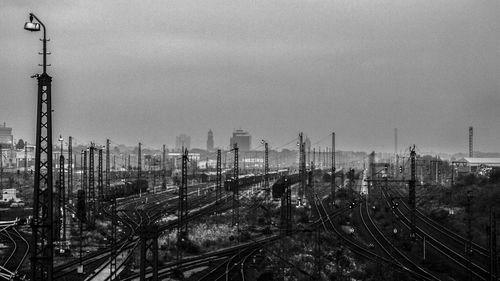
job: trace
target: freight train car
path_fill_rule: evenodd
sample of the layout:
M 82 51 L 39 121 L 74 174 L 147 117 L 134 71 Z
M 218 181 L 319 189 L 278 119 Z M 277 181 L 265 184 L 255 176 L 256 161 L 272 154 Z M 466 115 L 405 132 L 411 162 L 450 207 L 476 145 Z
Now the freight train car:
M 239 185 L 240 189 L 244 187 L 250 186 L 264 181 L 264 174 L 260 173 L 262 174 L 248 174 L 240 175 L 239 178 Z M 268 174 L 268 180 L 271 181 L 277 178 L 279 178 L 288 174 L 288 170 L 279 170 L 277 171 L 270 171 Z M 232 177 L 226 177 L 226 179 L 224 182 L 224 187 L 226 191 L 233 191 L 234 185 L 234 178 Z
M 111 184 L 109 188 L 104 187 L 103 193 L 104 195 L 104 200 L 109 200 L 112 198 L 116 198 L 129 196 L 134 194 L 145 193 L 148 187 L 148 181 L 144 179 L 139 180 L 129 180 L 115 183 Z
M 245 175 L 240 175 L 238 178 L 238 185 L 240 189 L 244 187 L 259 183 L 262 179 L 262 175 L 248 174 L 243 174 Z M 224 182 L 224 187 L 226 191 L 233 191 L 233 190 L 235 186 L 235 181 L 233 177 L 228 177 Z

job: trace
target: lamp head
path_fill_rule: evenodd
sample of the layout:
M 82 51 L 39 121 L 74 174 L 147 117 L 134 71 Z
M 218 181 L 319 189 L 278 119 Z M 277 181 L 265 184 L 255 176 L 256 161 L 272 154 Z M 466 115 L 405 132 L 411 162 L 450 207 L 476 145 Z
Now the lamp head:
M 26 22 L 24 26 L 24 29 L 32 32 L 39 31 L 40 31 L 40 24 L 38 23 L 34 23 L 30 21 L 31 22 Z M 31 16 L 30 19 L 31 21 Z

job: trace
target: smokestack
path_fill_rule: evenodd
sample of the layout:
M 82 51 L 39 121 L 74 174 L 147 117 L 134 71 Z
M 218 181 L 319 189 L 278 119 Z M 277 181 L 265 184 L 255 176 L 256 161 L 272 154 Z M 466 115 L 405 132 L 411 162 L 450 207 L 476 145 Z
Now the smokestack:
M 473 128 L 471 125 L 469 128 L 469 157 L 473 158 Z

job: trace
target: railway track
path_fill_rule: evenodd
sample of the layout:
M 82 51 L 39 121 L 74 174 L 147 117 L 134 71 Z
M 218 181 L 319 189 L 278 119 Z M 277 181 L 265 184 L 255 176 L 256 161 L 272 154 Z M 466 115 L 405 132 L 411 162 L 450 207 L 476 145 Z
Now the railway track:
M 20 269 L 27 257 L 29 253 L 29 243 L 24 237 L 16 228 L 16 225 L 12 225 L 4 228 L 0 231 L 0 235 L 7 239 L 12 245 L 12 250 L 8 257 L 3 263 L 0 269 L 0 278 L 8 280 L 17 276 Z
M 457 249 L 460 248 L 464 249 L 467 242 L 469 241 L 464 237 L 436 222 L 425 215 L 422 211 L 417 208 L 416 211 L 416 218 L 417 220 L 433 229 L 441 235 L 445 236 L 452 243 L 454 243 L 454 245 Z M 484 263 L 489 263 L 489 251 L 484 247 L 478 244 L 473 242 L 472 245 L 472 252 L 474 260 L 480 259 L 484 259 Z M 395 195 L 401 198 L 404 197 L 400 190 L 394 189 Z M 401 201 L 406 213 L 410 212 L 408 205 L 403 201 Z M 386 195 L 391 195 L 389 190 L 387 190 Z
M 464 248 L 451 247 L 446 243 L 455 241 L 445 231 L 441 231 L 432 224 L 428 223 L 428 220 L 422 219 L 421 214 L 416 221 L 416 226 L 417 234 L 420 239 L 426 238 L 426 244 L 433 248 L 437 252 L 441 254 L 444 258 L 452 262 L 457 266 L 465 273 L 469 272 L 469 262 L 467 256 L 460 250 Z M 476 280 L 489 280 L 489 272 L 480 264 L 481 260 L 472 260 L 470 264 L 471 273 L 475 281 Z M 403 202 L 399 205 L 406 210 L 405 214 L 399 207 L 395 211 L 403 224 L 408 229 L 410 229 L 410 219 L 406 216 L 410 211 L 407 205 Z M 384 191 L 383 193 L 386 203 L 390 205 L 389 200 L 388 191 Z
M 313 200 L 315 209 L 320 215 L 321 222 L 325 230 L 336 235 L 337 237 L 341 239 L 342 243 L 358 255 L 366 259 L 376 262 L 382 262 L 391 266 L 395 271 L 405 271 L 409 273 L 417 280 L 440 280 L 429 274 L 424 274 L 415 267 L 410 267 L 398 261 L 391 253 L 392 245 L 388 245 L 379 239 L 376 239 L 376 235 L 373 228 L 371 230 L 367 222 L 365 226 L 371 235 L 378 247 L 385 255 L 385 256 L 376 253 L 365 247 L 360 245 L 360 243 L 351 237 L 347 237 L 335 226 L 331 217 L 327 212 L 327 210 L 324 205 L 323 201 L 314 194 L 317 200 Z
M 137 236 L 140 225 L 154 223 L 166 213 L 176 213 L 178 197 L 175 193 L 162 192 L 160 196 L 152 195 L 139 198 L 130 196 L 126 201 L 119 201 L 117 208 L 121 213 L 117 218 L 123 226 L 130 230 L 120 241 L 117 245 L 121 250 L 117 251 L 117 255 L 123 254 L 123 251 L 134 252 L 130 250 L 140 240 Z M 231 208 L 231 204 L 228 204 L 229 195 L 224 196 L 220 204 L 214 204 L 215 198 L 214 185 L 206 185 L 201 187 L 189 187 L 189 205 L 193 208 L 189 211 L 187 219 L 192 220 L 213 212 L 226 210 Z M 59 266 L 55 268 L 56 273 L 54 278 L 59 279 L 67 275 L 74 273 L 80 263 L 91 270 L 91 275 L 85 280 L 91 280 L 104 270 L 111 260 L 110 258 L 111 246 L 107 248 L 85 256 L 80 260 L 78 259 Z M 174 220 L 158 227 L 160 232 L 169 230 L 177 225 L 177 220 Z M 104 208 L 103 212 L 106 216 L 111 218 L 111 214 L 109 208 Z
M 392 243 L 387 238 L 378 227 L 371 216 L 368 205 L 365 200 L 359 205 L 359 209 L 361 220 L 364 226 L 370 233 L 370 234 L 376 242 L 384 251 L 391 259 L 397 261 L 402 267 L 406 267 L 410 269 L 415 273 L 418 274 L 421 280 L 441 280 L 433 274 L 419 265 L 410 257 L 405 254 L 400 250 Z

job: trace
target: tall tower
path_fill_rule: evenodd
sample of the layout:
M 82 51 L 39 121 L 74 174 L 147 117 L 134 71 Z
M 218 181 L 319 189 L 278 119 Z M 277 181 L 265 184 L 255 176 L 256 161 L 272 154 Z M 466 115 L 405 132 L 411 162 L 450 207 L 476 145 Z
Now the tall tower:
M 398 131 L 396 127 L 394 130 L 394 154 L 397 155 L 398 145 Z
M 207 151 L 212 151 L 214 147 L 213 133 L 211 129 L 208 131 L 207 146 Z
M 471 125 L 469 128 L 469 157 L 473 158 L 473 128 Z

